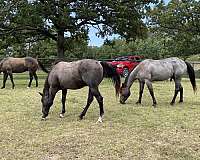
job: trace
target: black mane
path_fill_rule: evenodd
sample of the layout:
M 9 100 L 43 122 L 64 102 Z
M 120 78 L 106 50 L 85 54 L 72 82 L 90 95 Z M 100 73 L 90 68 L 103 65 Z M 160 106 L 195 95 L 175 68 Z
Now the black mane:
M 126 76 L 128 77 L 125 77 L 124 85 L 126 86 L 131 72 L 128 72 L 130 73 Z
M 47 91 L 49 91 L 50 86 L 48 82 L 49 74 L 48 74 L 45 80 L 43 92 L 44 95 Z

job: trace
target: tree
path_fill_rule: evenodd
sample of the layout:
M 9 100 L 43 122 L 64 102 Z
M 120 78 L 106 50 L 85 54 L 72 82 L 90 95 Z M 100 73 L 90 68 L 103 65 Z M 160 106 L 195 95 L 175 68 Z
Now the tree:
M 118 34 L 128 40 L 134 40 L 138 37 L 141 37 L 145 35 L 147 30 L 142 20 L 144 12 L 148 7 L 149 3 L 156 3 L 156 0 L 80 0 L 77 1 L 71 0 L 66 1 L 62 0 L 21 0 L 17 1 L 13 0 L 4 0 L 0 5 L 0 33 L 2 41 L 3 47 L 7 47 L 14 43 L 34 42 L 46 39 L 53 39 L 57 44 L 57 54 L 59 58 L 63 57 L 66 50 L 70 50 L 75 42 L 85 43 L 88 39 L 88 32 L 90 27 L 92 26 L 98 29 L 97 35 L 104 37 L 107 35 Z
M 195 0 L 172 0 L 171 2 L 166 5 L 162 2 L 155 6 L 149 13 L 150 17 L 149 21 L 149 25 L 154 33 L 160 34 L 161 35 L 167 37 L 168 41 L 167 41 L 166 45 L 171 53 L 171 55 L 177 56 L 181 56 L 185 59 L 189 56 L 193 54 L 198 54 L 200 50 L 200 23 L 199 19 L 200 9 L 200 2 Z

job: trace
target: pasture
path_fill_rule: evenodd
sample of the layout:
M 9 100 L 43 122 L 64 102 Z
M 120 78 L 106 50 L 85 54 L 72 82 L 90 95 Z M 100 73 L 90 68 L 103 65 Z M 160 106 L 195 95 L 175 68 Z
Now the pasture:
M 100 85 L 100 90 L 104 99 L 104 106 L 105 114 L 103 123 L 96 123 L 99 115 L 99 108 L 96 100 L 91 105 L 84 119 L 79 122 L 78 117 L 86 103 L 88 88 L 86 87 L 80 90 L 73 91 L 69 89 L 66 102 L 66 113 L 63 119 L 59 118 L 59 114 L 61 109 L 61 93 L 57 94 L 54 104 L 46 121 L 41 121 L 41 105 L 39 92 L 43 89 L 44 78 L 47 74 L 39 73 L 39 87 L 35 89 L 35 80 L 31 88 L 27 90 L 28 76 L 27 74 L 14 75 L 15 89 L 11 90 L 11 83 L 8 79 L 6 88 L 0 91 L 0 159 L 5 160 L 15 160 L 19 159 L 36 160 L 67 160 L 65 159 L 95 160 L 99 159 L 106 160 L 110 159 L 114 160 L 145 159 L 151 160 L 160 159 L 191 159 L 199 159 L 200 155 L 200 93 L 194 94 L 190 83 L 188 79 L 183 79 L 184 95 L 184 104 L 175 103 L 174 107 L 169 105 L 174 92 L 174 83 L 169 81 L 157 82 L 153 84 L 158 104 L 157 108 L 151 107 L 152 101 L 145 85 L 144 95 L 143 96 L 142 105 L 135 104 L 138 98 L 138 82 L 134 83 L 131 89 L 132 94 L 125 105 L 120 104 L 118 100 L 116 100 L 114 90 L 111 81 L 105 79 Z M 0 78 L 0 85 L 2 85 L 2 75 Z M 197 87 L 199 86 L 200 80 L 197 80 Z

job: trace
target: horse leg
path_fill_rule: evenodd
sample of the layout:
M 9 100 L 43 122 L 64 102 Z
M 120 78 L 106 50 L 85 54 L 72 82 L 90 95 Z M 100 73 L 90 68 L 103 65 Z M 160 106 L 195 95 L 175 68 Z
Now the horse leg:
M 33 75 L 36 82 L 36 87 L 38 87 L 38 77 L 35 71 L 33 74 Z
M 175 80 L 175 86 L 174 97 L 172 99 L 171 103 L 169 104 L 173 105 L 175 103 L 176 97 L 181 88 L 181 85 L 179 80 Z M 180 97 L 180 99 L 183 94 L 181 93 L 180 93 L 181 94 Z M 181 90 L 181 92 L 182 92 L 182 91 Z
M 145 82 L 141 81 L 139 81 L 140 90 L 139 93 L 139 98 L 137 102 L 135 103 L 137 104 L 141 104 L 141 101 L 143 93 Z
M 13 76 L 12 72 L 9 72 L 8 74 L 10 78 L 12 85 L 12 89 L 14 89 L 15 85 L 13 80 Z
M 153 101 L 153 105 L 152 106 L 156 107 L 156 105 L 157 103 L 154 95 L 152 83 L 148 80 L 147 79 L 146 84 L 147 86 Z
M 98 89 L 99 88 L 97 88 L 94 93 L 96 93 L 94 95 L 96 99 L 98 102 L 100 110 L 100 115 L 97 122 L 98 122 L 102 123 L 102 119 L 104 114 L 103 103 L 103 98 L 100 93 Z
M 66 113 L 65 107 L 66 97 L 67 93 L 67 89 L 63 89 L 62 92 L 62 110 L 60 114 L 60 118 L 63 118 L 64 116 L 65 111 Z
M 8 75 L 5 71 L 3 74 L 3 87 L 2 85 L 1 89 L 5 88 L 6 80 L 7 82 Z
M 32 87 L 31 86 L 31 85 L 33 78 L 33 73 L 31 72 L 29 72 L 30 82 L 29 80 L 28 88 Z
M 183 88 L 181 84 L 180 89 L 180 98 L 179 103 L 182 103 L 183 101 Z
M 83 111 L 82 112 L 79 117 L 80 119 L 84 119 L 83 118 L 85 115 L 88 109 L 94 98 L 93 99 L 93 95 L 91 90 L 89 87 L 88 97 L 86 106 L 85 106 Z

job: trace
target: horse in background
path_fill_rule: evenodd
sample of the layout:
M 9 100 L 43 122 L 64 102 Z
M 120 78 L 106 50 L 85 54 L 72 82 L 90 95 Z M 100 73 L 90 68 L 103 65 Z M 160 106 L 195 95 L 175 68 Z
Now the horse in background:
M 181 84 L 181 78 L 183 74 L 188 73 L 194 92 L 197 90 L 196 86 L 195 73 L 193 68 L 190 63 L 184 61 L 180 59 L 175 57 L 171 57 L 166 59 L 158 60 L 147 59 L 141 62 L 130 74 L 125 80 L 120 89 L 120 103 L 124 104 L 130 95 L 130 88 L 134 81 L 137 79 L 139 80 L 139 98 L 137 102 L 135 102 L 141 104 L 141 101 L 145 82 L 147 86 L 153 101 L 153 106 L 156 106 L 157 102 L 155 98 L 152 83 L 154 81 L 159 81 L 168 80 L 169 78 L 174 80 L 175 84 L 175 90 L 173 98 L 170 104 L 173 105 L 175 102 L 176 97 L 179 91 L 180 93 L 180 101 L 178 102 L 183 102 L 183 88 Z
M 105 62 L 100 62 L 95 60 L 89 59 L 84 59 L 79 61 L 69 62 L 60 62 L 55 65 L 49 73 L 44 85 L 43 93 L 39 94 L 43 97 L 41 98 L 42 106 L 42 112 L 43 114 L 42 119 L 44 120 L 48 115 L 50 108 L 53 104 L 54 99 L 56 94 L 59 90 L 62 90 L 62 110 L 60 114 L 60 118 L 64 117 L 65 109 L 65 104 L 67 92 L 68 89 L 76 90 L 84 87 L 88 85 L 89 89 L 87 103 L 79 117 L 81 120 L 84 117 L 90 105 L 95 97 L 99 105 L 100 111 L 100 115 L 98 121 L 102 123 L 102 118 L 104 114 L 103 102 L 103 98 L 100 92 L 98 87 L 105 76 L 112 79 L 116 92 L 116 96 L 118 96 L 121 83 L 120 76 L 113 67 L 109 64 Z
M 48 73 L 48 72 L 44 67 L 41 62 L 36 59 L 32 58 L 33 57 L 16 58 L 10 57 L 8 57 L 1 60 L 0 65 L 0 72 L 3 72 L 3 87 L 2 85 L 1 89 L 5 88 L 5 86 L 8 76 L 9 76 L 12 83 L 12 87 L 14 90 L 15 85 L 13 79 L 13 73 L 21 73 L 27 71 L 29 72 L 30 80 L 28 86 L 29 87 L 31 87 L 31 85 L 33 78 L 33 76 L 36 82 L 36 87 L 38 87 L 38 78 L 36 72 L 38 70 L 39 66 L 43 71 Z

